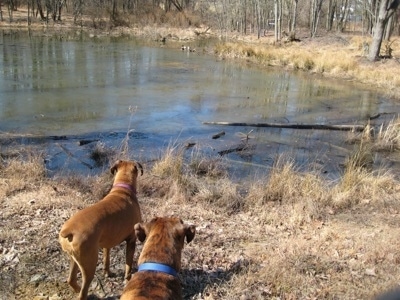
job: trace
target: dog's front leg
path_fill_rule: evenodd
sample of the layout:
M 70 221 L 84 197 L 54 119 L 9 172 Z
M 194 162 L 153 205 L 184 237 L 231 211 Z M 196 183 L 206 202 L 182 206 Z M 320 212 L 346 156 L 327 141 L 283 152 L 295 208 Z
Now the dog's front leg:
M 104 274 L 106 277 L 110 277 L 111 276 L 110 267 L 110 248 L 103 248 L 103 260 L 104 270 Z
M 132 268 L 133 262 L 133 257 L 136 245 L 136 238 L 134 235 L 134 237 L 127 240 L 126 241 L 126 259 L 125 274 L 125 278 L 128 282 L 129 279 L 130 281 Z

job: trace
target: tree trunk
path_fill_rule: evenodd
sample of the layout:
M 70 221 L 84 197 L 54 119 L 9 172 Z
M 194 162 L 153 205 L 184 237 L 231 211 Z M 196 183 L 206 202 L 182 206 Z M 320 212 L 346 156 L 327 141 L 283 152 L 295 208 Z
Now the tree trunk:
M 370 51 L 368 57 L 369 61 L 377 61 L 379 58 L 380 51 L 383 38 L 386 24 L 387 24 L 388 16 L 388 12 L 387 7 L 388 9 L 389 0 L 381 0 L 379 7 L 379 11 L 378 16 L 376 19 L 375 25 L 373 31 L 373 39 L 370 47 Z
M 8 3 L 8 8 L 7 6 L 8 10 L 10 24 L 13 20 L 13 16 L 14 6 L 13 0 L 9 0 Z
M 274 22 L 275 30 L 274 28 L 275 36 L 275 42 L 279 41 L 281 38 L 281 23 L 282 5 L 282 0 L 274 0 L 274 18 L 275 18 Z
M 324 0 L 311 0 L 311 13 L 310 15 L 311 37 L 315 37 L 315 34 L 316 36 L 318 26 L 320 14 L 322 6 L 322 1 Z
M 30 13 L 31 7 L 31 1 L 29 0 L 28 1 L 27 5 L 28 4 L 27 10 L 28 8 L 27 15 L 27 21 L 29 27 L 31 24 L 31 17 Z M 0 4 L 0 8 L 1 10 L 1 6 Z
M 338 16 L 337 26 L 337 30 L 338 32 L 342 32 L 345 30 L 346 24 L 347 19 L 349 10 L 349 1 L 347 0 L 343 0 L 340 4 L 340 19 Z
M 3 15 L 2 6 L 3 2 L 4 1 L 0 0 L 0 21 L 3 21 Z
M 337 0 L 329 0 L 328 7 L 327 17 L 326 24 L 326 29 L 329 31 L 331 31 L 333 27 L 333 22 L 335 17 L 336 1 Z
M 297 12 L 298 4 L 298 0 L 294 0 L 293 14 L 293 18 L 292 22 L 291 29 L 293 36 L 294 38 L 295 36 L 297 21 Z
M 389 41 L 393 31 L 394 19 L 394 15 L 392 14 L 388 19 L 386 28 L 384 36 L 384 40 Z
M 36 0 L 37 7 L 37 11 L 39 14 L 42 21 L 45 21 L 46 18 L 43 12 L 43 10 L 41 0 Z
M 373 38 L 368 57 L 369 61 L 375 61 L 379 59 L 380 50 L 385 31 L 385 27 L 387 26 L 389 20 L 395 12 L 400 4 L 400 0 L 381 0 L 379 7 L 379 13 L 374 27 L 373 34 Z

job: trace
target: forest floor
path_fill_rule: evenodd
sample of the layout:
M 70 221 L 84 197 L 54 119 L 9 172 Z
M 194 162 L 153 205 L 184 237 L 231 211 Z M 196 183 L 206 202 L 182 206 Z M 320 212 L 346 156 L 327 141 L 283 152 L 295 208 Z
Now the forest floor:
M 182 255 L 182 269 L 179 275 L 185 299 L 371 299 L 398 286 L 400 278 L 400 183 L 387 169 L 372 173 L 359 169 L 346 172 L 337 183 L 327 182 L 315 173 L 300 173 L 288 162 L 279 163 L 269 176 L 260 177 L 248 182 L 234 183 L 223 172 L 223 162 L 198 158 L 183 165 L 181 157 L 167 154 L 157 162 L 144 164 L 144 175 L 138 178 L 138 197 L 144 220 L 148 221 L 155 216 L 180 216 L 186 223 L 196 225 L 197 231 L 194 240 L 185 246 Z M 76 296 L 66 282 L 70 262 L 58 243 L 58 233 L 63 223 L 75 212 L 101 199 L 113 183 L 109 170 L 97 176 L 84 176 L 76 175 L 48 177 L 41 149 L 15 148 L 10 152 L 1 151 L 0 172 L 0 299 L 30 299 L 41 300 L 72 299 Z M 90 287 L 90 299 L 118 299 L 124 287 L 124 242 L 111 250 L 111 269 L 115 276 L 104 278 L 100 254 L 96 275 Z M 135 262 L 142 246 L 139 241 L 135 257 Z

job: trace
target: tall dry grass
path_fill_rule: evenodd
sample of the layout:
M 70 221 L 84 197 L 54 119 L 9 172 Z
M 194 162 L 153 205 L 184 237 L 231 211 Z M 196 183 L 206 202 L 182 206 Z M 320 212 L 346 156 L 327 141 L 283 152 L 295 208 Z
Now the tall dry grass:
M 392 198 L 397 184 L 396 177 L 382 166 L 375 166 L 374 161 L 374 152 L 384 144 L 385 148 L 395 149 L 398 145 L 399 119 L 391 121 L 386 127 L 381 127 L 378 134 L 374 135 L 371 126 L 367 125 L 365 129 L 354 141 L 354 150 L 344 162 L 342 176 L 334 181 L 329 181 L 317 170 L 310 169 L 306 172 L 302 171 L 289 156 L 284 154 L 277 157 L 272 168 L 266 176 L 258 176 L 249 182 L 244 183 L 244 187 L 230 180 L 225 167 L 226 162 L 222 160 L 203 156 L 197 151 L 193 151 L 189 157 L 185 157 L 185 148 L 177 144 L 171 144 L 154 164 L 151 170 L 151 175 L 168 180 L 169 189 L 174 192 L 164 192 L 163 195 L 180 195 L 187 199 L 194 199 L 216 209 L 224 208 L 225 212 L 246 211 L 258 212 L 261 207 L 267 207 L 265 215 L 265 222 L 275 222 L 282 218 L 278 211 L 276 215 L 268 211 L 268 207 L 278 205 L 292 208 L 290 219 L 296 225 L 318 219 L 322 219 L 328 213 L 354 207 L 361 203 L 368 203 L 380 207 Z
M 238 211 L 249 211 L 256 212 L 261 207 L 281 206 L 291 207 L 294 212 L 290 217 L 294 225 L 322 218 L 328 212 L 350 208 L 366 202 L 379 206 L 383 206 L 392 200 L 397 183 L 396 177 L 387 170 L 374 165 L 374 151 L 381 149 L 395 151 L 399 146 L 399 119 L 393 119 L 386 127 L 380 127 L 378 133 L 374 135 L 368 126 L 354 146 L 354 150 L 345 161 L 342 176 L 333 182 L 329 182 L 316 170 L 300 171 L 289 155 L 279 155 L 268 175 L 260 176 L 244 183 L 233 182 L 229 177 L 225 167 L 226 162 L 221 158 L 205 157 L 196 148 L 188 155 L 186 148 L 176 142 L 171 144 L 150 167 L 143 182 L 143 189 L 150 195 L 157 190 L 161 190 L 160 195 L 179 198 L 184 201 L 194 200 L 216 209 L 231 213 Z M 32 152 L 28 149 L 16 157 L 5 160 L 0 164 L 1 184 L 0 194 L 6 196 L 22 189 L 32 189 L 47 179 L 43 153 Z M 63 183 L 71 188 L 75 188 L 99 199 L 107 192 L 112 178 L 108 170 L 99 176 L 90 178 L 86 177 L 72 176 L 62 179 Z M 126 140 L 124 139 L 118 152 L 106 155 L 109 162 L 115 157 L 129 160 L 132 154 L 129 148 L 129 128 Z M 275 222 L 281 218 L 278 211 L 276 215 L 270 213 L 267 208 L 265 215 L 265 222 Z
M 6 197 L 18 191 L 29 189 L 33 189 L 41 184 L 42 181 L 45 180 L 47 171 L 45 167 L 44 158 L 44 153 L 32 151 L 28 148 L 19 150 L 9 159 L 4 159 L 0 164 L 0 198 Z
M 374 144 L 374 148 L 380 150 L 394 151 L 400 149 L 400 117 L 398 116 L 397 118 L 393 118 L 387 125 L 383 124 L 379 127 L 376 138 L 376 143 Z
M 354 141 L 354 149 L 343 168 L 342 176 L 333 181 L 327 179 L 317 170 L 297 166 L 289 155 L 279 155 L 267 175 L 256 174 L 251 180 L 233 181 L 228 176 L 225 159 L 203 156 L 197 149 L 189 150 L 174 142 L 162 153 L 157 161 L 144 164 L 145 174 L 140 178 L 139 198 L 145 219 L 158 215 L 176 214 L 197 225 L 198 230 L 195 241 L 184 248 L 182 277 L 183 287 L 188 299 L 267 299 L 271 298 L 298 299 L 367 299 L 394 285 L 399 275 L 397 266 L 400 261 L 397 241 L 400 206 L 400 186 L 398 178 L 383 168 L 369 167 L 365 159 L 375 149 L 374 142 L 381 140 L 368 129 Z M 32 277 L 38 271 L 31 272 L 30 265 L 46 268 L 40 261 L 52 255 L 57 258 L 57 265 L 61 265 L 56 240 L 56 234 L 63 221 L 76 211 L 100 199 L 112 182 L 112 177 L 108 170 L 97 176 L 72 176 L 47 178 L 42 153 L 28 152 L 23 155 L 9 156 L 0 163 L 0 191 L 5 229 L 0 232 L 1 247 L 21 234 L 18 226 L 32 219 L 42 226 L 29 228 L 29 239 L 42 249 L 48 249 L 48 240 L 52 241 L 52 252 L 38 251 L 33 255 L 26 249 L 19 268 Z M 391 136 L 395 121 L 381 129 L 381 136 Z M 45 283 L 57 290 L 62 281 L 58 278 Z M 63 279 L 66 270 L 48 271 Z M 117 247 L 120 255 L 114 257 L 117 262 L 123 256 L 123 247 Z M 24 290 L 30 284 L 17 283 Z M 49 225 L 54 236 L 48 236 Z M 60 286 L 64 293 L 68 286 Z M 36 237 L 47 234 L 47 239 Z M 388 138 L 390 144 L 396 139 Z M 117 294 L 122 291 L 110 289 Z M 39 283 L 41 292 L 44 287 Z
M 400 70 L 397 59 L 400 55 L 400 41 L 394 41 L 391 45 L 395 59 L 383 60 L 375 63 L 371 63 L 365 58 L 366 54 L 363 47 L 364 43 L 371 43 L 370 39 L 361 37 L 357 38 L 341 37 L 329 37 L 329 35 L 320 43 L 316 40 L 306 39 L 299 43 L 281 43 L 275 44 L 269 39 L 263 40 L 256 43 L 242 42 L 238 41 L 234 42 L 226 42 L 216 45 L 214 50 L 216 55 L 227 58 L 241 58 L 252 61 L 265 66 L 280 66 L 292 69 L 296 69 L 342 79 L 350 79 L 373 86 L 381 90 L 390 96 L 400 97 Z

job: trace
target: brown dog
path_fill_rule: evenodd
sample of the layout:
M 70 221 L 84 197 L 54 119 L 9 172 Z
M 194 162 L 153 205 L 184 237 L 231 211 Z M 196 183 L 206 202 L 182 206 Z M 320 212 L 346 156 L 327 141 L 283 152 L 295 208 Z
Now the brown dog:
M 110 193 L 97 203 L 78 212 L 67 221 L 63 225 L 59 234 L 59 241 L 63 250 L 69 254 L 70 258 L 70 270 L 68 282 L 75 292 L 79 292 L 79 299 L 87 299 L 89 286 L 94 277 L 96 267 L 98 259 L 98 252 L 99 248 L 103 248 L 104 271 L 107 276 L 110 275 L 110 249 L 126 240 L 126 262 L 125 277 L 128 281 L 131 275 L 131 271 L 136 242 L 136 237 L 134 227 L 135 224 L 141 222 L 141 213 L 138 201 L 136 196 L 137 178 L 140 169 L 142 175 L 143 173 L 143 167 L 137 162 L 125 161 L 118 160 L 111 169 L 111 173 L 115 174 L 114 183 Z M 82 275 L 82 288 L 78 285 L 77 280 L 78 267 Z
M 139 299 L 142 300 L 148 299 L 157 300 L 177 300 L 182 299 L 182 294 L 180 281 L 176 274 L 180 270 L 181 264 L 181 254 L 184 244 L 185 236 L 188 243 L 194 238 L 196 229 L 194 225 L 189 226 L 183 223 L 181 219 L 173 217 L 171 218 L 155 218 L 149 222 L 144 224 L 140 223 L 135 225 L 136 236 L 141 242 L 145 242 L 138 261 L 139 269 L 128 283 L 123 292 L 120 299 L 125 300 Z

